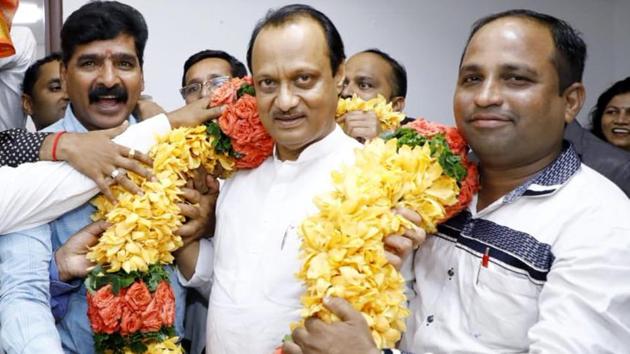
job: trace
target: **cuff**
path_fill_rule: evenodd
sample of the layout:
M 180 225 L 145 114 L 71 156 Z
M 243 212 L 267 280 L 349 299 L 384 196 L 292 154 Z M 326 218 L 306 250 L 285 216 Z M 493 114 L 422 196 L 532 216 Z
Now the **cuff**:
M 51 297 L 56 297 L 75 290 L 79 288 L 81 284 L 81 279 L 75 279 L 69 282 L 65 282 L 60 279 L 59 273 L 54 254 L 51 258 L 49 269 L 50 287 L 50 291 Z
M 195 272 L 188 281 L 178 270 L 177 273 L 179 281 L 183 286 L 195 289 L 208 300 L 212 283 L 213 269 L 213 258 L 214 258 L 212 241 L 207 239 L 201 239 L 200 241 L 198 258 L 196 263 Z
M 163 113 L 143 121 L 137 124 L 129 126 L 122 134 L 112 140 L 116 143 L 137 150 L 143 153 L 147 153 L 156 142 L 156 138 L 167 133 L 171 130 L 171 126 L 167 116 Z

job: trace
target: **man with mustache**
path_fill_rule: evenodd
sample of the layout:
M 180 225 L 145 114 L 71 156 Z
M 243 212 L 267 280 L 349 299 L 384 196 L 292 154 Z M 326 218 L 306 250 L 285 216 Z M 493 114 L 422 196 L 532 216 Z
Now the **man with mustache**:
M 322 13 L 306 5 L 289 5 L 270 12 L 256 27 L 251 37 L 247 58 L 256 91 L 256 99 L 261 121 L 276 143 L 274 154 L 255 170 L 239 171 L 222 185 L 216 211 L 216 229 L 212 241 L 202 240 L 182 250 L 188 254 L 177 266 L 183 277 L 189 279 L 187 285 L 204 289 L 207 294 L 211 285 L 207 326 L 207 353 L 271 353 L 289 331 L 290 322 L 299 320 L 301 285 L 294 275 L 299 269 L 298 251 L 300 242 L 296 229 L 304 218 L 317 210 L 312 198 L 330 189 L 332 171 L 353 160 L 353 150 L 361 145 L 345 134 L 335 122 L 335 112 L 344 74 L 344 56 L 343 42 L 333 23 Z M 424 232 L 418 228 L 385 239 L 389 260 L 399 266 L 401 257 L 424 239 Z M 417 223 L 420 217 L 405 209 L 401 214 Z
M 61 39 L 64 56 L 61 71 L 62 83 L 70 99 L 64 118 L 50 127 L 47 131 L 64 131 L 82 132 L 106 129 L 120 125 L 124 121 L 135 123 L 131 113 L 136 105 L 143 87 L 143 74 L 142 69 L 144 49 L 148 35 L 146 24 L 141 14 L 135 8 L 113 1 L 87 3 L 68 17 L 61 31 Z M 97 241 L 97 236 L 105 229 L 104 223 L 90 224 L 90 217 L 94 210 L 91 205 L 86 204 L 45 225 L 16 233 L 18 236 L 41 243 L 52 240 L 52 249 L 32 260 L 32 268 L 39 270 L 43 263 L 50 268 L 50 291 L 53 295 L 52 304 L 53 313 L 58 319 L 57 328 L 64 351 L 68 353 L 91 353 L 95 350 L 87 315 L 86 290 L 82 283 L 90 265 L 85 258 L 87 247 Z M 206 233 L 209 223 L 208 214 L 214 198 L 210 195 L 204 195 L 193 189 L 184 188 L 184 197 L 193 203 L 182 208 L 182 214 L 190 219 L 178 232 L 183 238 L 196 237 Z M 25 347 L 45 336 L 50 339 L 51 350 L 56 350 L 54 344 L 56 333 L 51 333 L 43 328 L 48 319 L 44 317 L 35 329 L 26 323 L 19 333 L 6 333 L 7 337 L 18 343 L 16 352 L 22 352 L 18 346 L 21 339 Z M 48 281 L 30 279 L 28 274 L 23 274 L 24 281 L 33 285 L 37 292 L 31 295 L 40 301 L 39 305 L 47 307 Z M 173 276 L 173 287 L 178 304 L 175 325 L 178 334 L 182 333 L 183 306 L 185 293 Z M 118 181 L 125 172 L 117 169 L 112 172 L 112 178 Z M 35 330 L 42 332 L 36 337 L 32 337 Z
M 630 349 L 630 290 L 627 285 L 630 274 L 630 201 L 613 183 L 581 162 L 573 147 L 563 140 L 564 125 L 575 118 L 585 100 L 582 76 L 587 47 L 575 30 L 565 22 L 551 16 L 527 10 L 513 10 L 488 16 L 475 23 L 461 59 L 454 98 L 455 121 L 479 160 L 481 188 L 467 209 L 447 222 L 419 248 L 414 257 L 417 296 L 410 301 L 411 313 L 400 349 L 417 353 L 623 353 Z M 285 353 L 374 354 L 382 352 L 375 347 L 363 317 L 340 299 L 329 299 L 327 306 L 343 320 L 330 325 L 315 319 L 307 320 L 305 328 L 293 332 L 293 343 L 285 344 Z M 395 353 L 399 350 L 386 349 L 381 353 Z

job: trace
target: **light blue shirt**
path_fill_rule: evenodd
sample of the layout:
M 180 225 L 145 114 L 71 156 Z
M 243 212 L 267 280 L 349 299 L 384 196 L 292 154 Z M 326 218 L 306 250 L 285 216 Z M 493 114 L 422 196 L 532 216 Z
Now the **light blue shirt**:
M 65 294 L 67 298 L 67 310 L 64 316 L 56 324 L 61 338 L 64 351 L 71 353 L 89 354 L 94 352 L 92 334 L 87 315 L 86 289 L 83 283 L 72 286 L 70 284 L 65 288 L 71 292 Z M 50 230 L 53 250 L 54 252 L 79 230 L 92 222 L 90 218 L 95 209 L 91 204 L 87 203 L 65 214 L 49 224 L 51 228 L 40 228 L 32 230 L 39 232 Z M 179 283 L 173 271 L 171 277 L 171 283 L 176 299 L 176 317 L 175 326 L 177 333 L 181 338 L 183 332 L 183 321 L 185 305 L 185 290 Z M 63 130 L 71 132 L 87 132 L 87 130 L 74 115 L 70 105 L 63 119 L 46 128 L 45 131 L 59 131 Z M 53 262 L 51 266 L 51 290 L 60 285 L 54 280 L 58 278 L 58 274 L 53 274 L 57 269 Z M 131 115 L 128 122 L 135 125 L 136 121 Z M 56 295 L 53 290 L 52 296 Z

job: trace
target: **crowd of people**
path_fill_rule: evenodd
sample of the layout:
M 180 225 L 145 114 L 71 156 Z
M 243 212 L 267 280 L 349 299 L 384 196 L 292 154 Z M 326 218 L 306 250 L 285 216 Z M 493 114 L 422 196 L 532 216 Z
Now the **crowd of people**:
M 274 153 L 253 171 L 239 171 L 222 183 L 211 177 L 197 178 L 182 191 L 186 202 L 179 205 L 186 222 L 177 232 L 184 242 L 168 270 L 176 300 L 175 330 L 189 353 L 271 353 L 280 345 L 285 353 L 477 353 L 502 352 L 563 353 L 625 353 L 630 349 L 630 291 L 623 281 L 630 275 L 630 77 L 617 82 L 601 95 L 591 113 L 592 131 L 585 129 L 575 120 L 585 101 L 583 77 L 587 48 L 579 33 L 566 21 L 530 10 L 511 10 L 486 16 L 475 22 L 463 49 L 452 103 L 455 121 L 479 167 L 479 189 L 466 209 L 439 226 L 436 234 L 427 234 L 420 226 L 420 216 L 407 208 L 396 211 L 417 226 L 383 239 L 387 260 L 399 270 L 408 265 L 408 326 L 396 348 L 377 349 L 364 317 L 342 298 L 325 298 L 324 305 L 340 319 L 332 324 L 311 317 L 283 343 L 291 323 L 299 320 L 302 286 L 294 274 L 300 269 L 298 223 L 317 210 L 312 198 L 329 186 L 331 172 L 354 159 L 354 149 L 383 133 L 374 112 L 354 111 L 336 119 L 337 100 L 355 95 L 366 100 L 382 95 L 396 111 L 404 112 L 408 80 L 404 65 L 378 48 L 367 49 L 346 58 L 343 40 L 333 21 L 311 6 L 295 4 L 271 10 L 256 24 L 248 44 L 246 65 L 221 49 L 204 50 L 190 56 L 183 66 L 181 94 L 183 107 L 168 113 L 143 93 L 143 62 L 148 29 L 141 12 L 117 1 L 93 1 L 69 15 L 61 30 L 61 51 L 31 63 L 34 39 L 14 28 L 10 32 L 17 54 L 0 59 L 0 208 L 0 353 L 93 353 L 94 342 L 88 318 L 85 279 L 92 264 L 84 256 L 108 225 L 90 220 L 95 208 L 87 201 L 100 192 L 115 202 L 111 187 L 115 183 L 134 193 L 141 193 L 126 172 L 152 177 L 147 153 L 158 135 L 183 126 L 196 126 L 221 115 L 222 107 L 210 107 L 211 92 L 230 78 L 252 75 L 260 120 L 275 142 Z M 31 116 L 38 132 L 24 131 L 25 115 Z M 11 26 L 12 11 L 3 10 L 3 20 Z

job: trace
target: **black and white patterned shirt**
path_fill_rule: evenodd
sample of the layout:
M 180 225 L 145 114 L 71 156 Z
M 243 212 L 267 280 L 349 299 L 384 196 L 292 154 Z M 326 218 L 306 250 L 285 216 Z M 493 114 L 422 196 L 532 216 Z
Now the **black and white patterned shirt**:
M 32 133 L 22 129 L 10 129 L 0 132 L 0 166 L 8 166 L 15 167 L 23 163 L 39 161 L 39 154 L 41 146 L 44 140 L 50 133 Z

